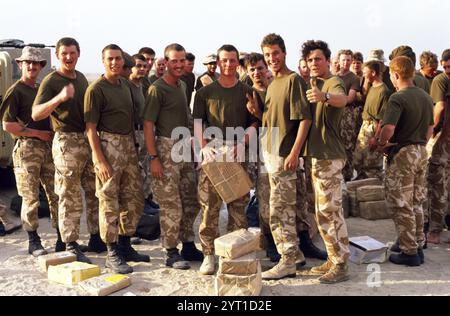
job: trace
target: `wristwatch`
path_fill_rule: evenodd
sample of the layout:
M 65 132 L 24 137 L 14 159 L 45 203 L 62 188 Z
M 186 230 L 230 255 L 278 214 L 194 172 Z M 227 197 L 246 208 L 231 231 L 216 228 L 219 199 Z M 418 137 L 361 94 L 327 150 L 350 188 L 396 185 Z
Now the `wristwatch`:
M 149 160 L 151 161 L 155 160 L 159 158 L 158 155 L 149 155 Z
M 325 102 L 328 102 L 329 101 L 331 97 L 330 93 L 326 93 L 325 96 Z

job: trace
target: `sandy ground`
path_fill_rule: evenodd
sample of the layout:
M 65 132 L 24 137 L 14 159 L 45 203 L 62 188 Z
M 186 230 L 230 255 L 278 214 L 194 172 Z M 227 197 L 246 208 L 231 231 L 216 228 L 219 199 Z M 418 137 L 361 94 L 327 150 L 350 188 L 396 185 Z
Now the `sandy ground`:
M 374 266 L 350 264 L 351 280 L 335 285 L 320 285 L 315 277 L 304 276 L 300 270 L 296 278 L 277 281 L 263 281 L 262 296 L 285 296 L 334 295 L 338 296 L 359 295 L 369 296 L 374 295 L 450 295 L 450 244 L 442 244 L 438 246 L 432 246 L 425 250 L 426 263 L 419 267 L 410 268 L 386 263 Z M 146 296 L 205 296 L 214 295 L 214 276 L 202 276 L 197 272 L 201 263 L 193 263 L 191 270 L 183 271 L 166 268 L 164 264 L 164 254 L 159 241 L 145 241 L 142 245 L 135 246 L 137 250 L 151 256 L 151 263 L 132 264 L 135 271 L 132 276 L 133 285 L 112 295 L 120 296 L 127 295 Z M 0 296 L 33 296 L 40 295 L 61 296 L 71 296 L 84 295 L 76 286 L 69 287 L 49 282 L 45 274 L 38 271 L 36 259 L 27 254 L 27 240 L 25 231 L 18 231 L 10 235 L 0 238 Z M 357 218 L 349 218 L 347 222 L 350 236 L 368 235 L 385 243 L 393 241 L 395 237 L 394 226 L 392 220 L 369 221 Z M 56 232 L 52 229 L 48 219 L 41 219 L 39 231 L 44 245 L 48 251 L 52 251 L 56 240 Z M 106 272 L 104 268 L 105 255 L 89 254 L 90 258 Z M 13 190 L 1 191 L 0 197 L 8 202 L 14 194 Z M 83 218 L 81 240 L 87 243 L 88 237 L 85 221 Z M 259 255 L 264 270 L 269 268 L 270 264 L 261 251 Z M 226 214 L 224 211 L 221 215 L 221 231 L 226 227 Z M 308 258 L 306 268 L 321 263 Z M 323 248 L 319 237 L 314 241 Z M 199 222 L 197 218 L 196 227 L 197 231 Z

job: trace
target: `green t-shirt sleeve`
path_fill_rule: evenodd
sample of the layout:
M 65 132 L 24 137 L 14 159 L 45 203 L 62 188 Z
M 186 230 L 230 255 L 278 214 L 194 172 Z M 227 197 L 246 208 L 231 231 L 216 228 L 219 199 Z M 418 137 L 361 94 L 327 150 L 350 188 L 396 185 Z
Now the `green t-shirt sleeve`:
M 402 103 L 400 98 L 394 95 L 389 98 L 389 99 L 384 116 L 383 117 L 383 121 L 382 126 L 389 125 L 397 125 L 398 122 L 400 118 L 402 111 Z
M 204 121 L 207 119 L 207 115 L 206 111 L 207 107 L 206 103 L 206 99 L 202 92 L 204 91 L 198 91 L 195 96 L 193 110 L 193 118 L 196 119 L 200 119 Z
M 391 93 L 389 90 L 386 90 L 383 95 L 381 99 L 381 103 L 379 109 L 378 115 L 376 117 L 377 120 L 382 120 L 386 111 L 386 110 Z
M 5 96 L 5 98 L 2 103 L 0 108 L 0 112 L 2 115 L 2 121 L 7 122 L 17 122 L 18 110 L 18 106 L 19 102 L 17 94 L 12 93 L 12 91 L 8 91 Z
M 449 80 L 440 75 L 433 80 L 431 87 L 431 91 L 430 93 L 434 103 L 442 102 L 445 101 L 448 90 Z
M 149 89 L 145 104 L 144 113 L 144 119 L 145 121 L 149 121 L 156 122 L 159 116 L 159 114 L 161 110 L 161 103 L 162 105 L 161 95 L 158 91 L 157 87 L 155 85 L 151 85 Z
M 100 117 L 100 110 L 103 100 L 102 95 L 100 89 L 95 89 L 95 86 L 89 86 L 85 94 L 84 103 L 84 118 L 85 122 L 93 123 L 98 124 Z
M 360 81 L 358 77 L 355 77 L 352 81 L 352 83 L 350 89 L 352 89 L 356 91 L 356 92 L 360 92 L 361 90 Z
M 344 95 L 346 95 L 346 92 L 345 87 L 342 81 L 342 80 L 335 78 L 330 84 L 327 91 L 324 91 L 331 94 Z
M 45 103 L 49 101 L 54 97 L 56 96 L 56 95 L 51 87 L 51 81 L 47 78 L 45 79 L 44 79 L 39 88 L 35 99 L 33 103 L 33 105 L 37 105 Z

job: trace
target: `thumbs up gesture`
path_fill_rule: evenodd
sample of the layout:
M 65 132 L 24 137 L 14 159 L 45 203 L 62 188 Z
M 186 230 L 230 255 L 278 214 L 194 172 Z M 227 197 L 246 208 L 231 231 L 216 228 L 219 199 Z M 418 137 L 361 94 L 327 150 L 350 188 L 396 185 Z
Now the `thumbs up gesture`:
M 317 78 L 315 77 L 311 77 L 310 81 L 311 89 L 307 91 L 307 98 L 309 102 L 314 103 L 321 102 L 325 100 L 325 93 L 319 90 L 319 89 L 317 86 Z

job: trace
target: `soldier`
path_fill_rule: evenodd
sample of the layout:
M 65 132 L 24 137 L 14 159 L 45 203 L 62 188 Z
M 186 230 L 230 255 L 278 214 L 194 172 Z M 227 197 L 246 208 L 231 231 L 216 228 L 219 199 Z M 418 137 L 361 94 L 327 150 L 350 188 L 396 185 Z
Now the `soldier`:
M 221 73 L 218 80 L 197 91 L 194 102 L 194 112 L 193 110 L 195 134 L 202 149 L 202 153 L 206 160 L 213 159 L 216 152 L 212 145 L 223 145 L 229 152 L 233 151 L 235 155 L 241 157 L 245 150 L 245 146 L 249 144 L 251 137 L 256 137 L 257 120 L 247 109 L 247 94 L 253 94 L 252 89 L 238 80 L 236 75 L 239 62 L 239 53 L 233 45 L 223 45 L 218 51 L 218 62 Z M 214 241 L 219 235 L 218 226 L 220 209 L 223 201 L 202 168 L 199 175 L 199 199 L 202 210 L 202 221 L 200 225 L 199 235 L 205 257 L 200 268 L 200 273 L 208 275 L 213 274 L 215 268 Z M 247 195 L 227 204 L 229 217 L 228 232 L 247 227 L 247 222 L 245 214 L 245 208 L 248 204 L 250 198 Z M 203 125 L 207 127 L 214 127 L 222 132 L 222 137 L 216 135 L 215 139 L 205 139 L 203 135 Z M 243 128 L 246 132 L 242 139 L 226 139 L 227 128 L 232 129 Z
M 358 136 L 354 157 L 354 166 L 357 173 L 357 179 L 376 178 L 383 179 L 383 155 L 376 151 L 376 141 L 381 130 L 381 122 L 390 94 L 390 92 L 387 87 L 383 82 L 381 78 L 381 64 L 375 61 L 371 61 L 364 64 L 363 71 L 365 80 L 371 87 L 365 101 L 363 116 L 363 124 Z
M 61 234 L 62 241 L 67 245 L 67 250 L 77 254 L 77 261 L 90 262 L 88 258 L 82 254 L 78 243 L 80 227 L 80 220 L 83 209 L 82 196 L 82 187 L 85 194 L 88 229 L 91 235 L 88 246 L 91 251 L 102 252 L 107 249 L 100 239 L 98 219 L 98 201 L 95 195 L 95 179 L 88 140 L 85 134 L 85 126 L 83 120 L 83 100 L 85 91 L 88 85 L 87 80 L 83 74 L 75 69 L 80 53 L 80 46 L 74 38 L 61 38 L 56 45 L 56 54 L 60 64 L 59 68 L 45 77 L 40 87 L 32 108 L 32 117 L 35 122 L 50 117 L 52 127 L 55 132 L 52 149 L 52 154 L 55 166 L 55 191 L 59 198 L 58 207 L 58 224 Z
M 395 89 L 390 79 L 389 68 L 387 65 L 385 65 L 386 60 L 384 56 L 384 51 L 381 49 L 374 49 L 369 52 L 369 53 L 367 57 L 366 62 L 372 61 L 376 61 L 379 62 L 381 66 L 382 78 L 383 81 L 390 91 L 395 91 Z M 365 91 L 364 92 L 364 87 L 362 92 L 364 96 L 365 95 L 366 95 L 368 88 L 366 85 L 367 90 Z
M 102 240 L 107 244 L 108 253 L 105 266 L 115 272 L 125 274 L 133 271 L 126 261 L 143 262 L 150 262 L 149 256 L 139 254 L 131 246 L 130 239 L 135 233 L 138 222 L 143 212 L 144 202 L 142 190 L 142 180 L 139 170 L 134 138 L 134 107 L 131 90 L 125 79 L 121 78 L 120 74 L 124 64 L 123 52 L 119 46 L 112 44 L 105 47 L 102 52 L 102 58 L 106 73 L 89 86 L 86 92 L 84 106 L 84 113 L 87 134 L 92 151 L 96 178 L 96 188 L 100 203 L 100 232 Z
M 149 79 L 150 73 L 153 67 L 155 61 L 155 57 L 156 53 L 155 52 L 152 48 L 148 47 L 144 47 L 139 50 L 138 54 L 139 54 L 144 56 L 147 62 L 146 72 L 144 77 L 142 81 L 142 89 L 144 96 L 146 96 L 148 92 L 148 88 L 149 88 L 151 84 Z
M 358 76 L 360 78 L 364 77 L 363 76 L 363 65 L 364 61 L 363 60 L 363 56 L 361 52 L 354 52 L 352 56 L 352 63 L 350 68 L 351 72 Z
M 54 191 L 54 178 L 55 170 L 51 153 L 51 143 L 53 136 L 48 118 L 35 122 L 31 118 L 32 106 L 38 90 L 37 79 L 41 70 L 46 64 L 46 60 L 41 56 L 41 52 L 37 49 L 32 47 L 24 47 L 21 57 L 15 59 L 22 72 L 21 79 L 14 84 L 7 92 L 1 107 L 3 114 L 3 128 L 17 140 L 13 152 L 13 161 L 18 193 L 22 198 L 21 216 L 24 229 L 28 232 L 29 246 L 28 252 L 34 256 L 42 255 L 47 253 L 42 246 L 37 230 L 39 226 L 38 216 L 39 196 L 40 185 L 43 185 L 49 204 L 52 225 L 57 231 L 58 238 L 54 251 L 63 251 L 65 247 L 61 240 L 58 228 L 58 198 Z
M 345 108 L 341 122 L 341 127 L 340 134 L 346 150 L 346 155 L 347 157 L 346 164 L 343 171 L 345 181 L 351 181 L 354 174 L 353 157 L 353 153 L 355 149 L 357 136 L 358 136 L 359 130 L 357 130 L 357 122 L 359 111 L 355 101 L 357 93 L 360 92 L 360 81 L 358 77 L 349 70 L 352 63 L 353 52 L 350 50 L 341 50 L 338 54 L 340 65 L 340 70 L 338 75 L 344 83 L 347 95 L 347 104 Z
M 154 74 L 150 76 L 149 80 L 152 85 L 156 80 L 157 80 L 163 76 L 166 70 L 166 61 L 164 57 L 160 57 L 156 59 L 155 66 L 155 72 Z
M 347 229 L 342 210 L 342 183 L 343 179 L 342 170 L 345 164 L 345 149 L 340 137 L 340 123 L 347 100 L 343 81 L 330 73 L 330 59 L 331 53 L 326 42 L 310 40 L 304 43 L 302 47 L 302 56 L 306 60 L 311 71 L 311 76 L 318 78 L 311 83 L 311 90 L 306 91 L 308 99 L 312 104 L 312 124 L 305 148 L 304 155 L 311 158 L 312 179 L 315 195 L 316 218 L 320 234 L 325 244 L 329 260 L 320 266 L 311 268 L 311 274 L 322 275 L 318 281 L 326 284 L 344 281 L 349 279 L 347 262 L 349 255 L 349 243 Z
M 184 48 L 178 44 L 172 44 L 167 46 L 164 53 L 167 67 L 167 72 L 150 87 L 146 103 L 144 115 L 144 129 L 146 142 L 151 162 L 151 170 L 154 181 L 154 195 L 160 206 L 161 241 L 167 253 L 166 266 L 172 267 L 176 269 L 190 269 L 188 261 L 203 261 L 203 254 L 195 248 L 194 239 L 193 225 L 200 208 L 197 197 L 194 161 L 187 161 L 175 162 L 171 154 L 173 148 L 180 140 L 178 136 L 174 134 L 176 128 L 188 128 L 189 122 L 189 109 L 185 93 L 186 87 L 185 83 L 180 80 L 186 60 L 186 54 Z M 180 241 L 184 244 L 180 255 L 177 248 Z M 190 149 L 190 138 L 182 140 L 187 142 Z
M 429 187 L 429 199 L 430 203 L 429 208 L 429 227 L 428 242 L 435 244 L 440 244 L 440 236 L 443 229 L 444 217 L 446 213 L 448 200 L 448 192 L 446 189 L 450 179 L 450 122 L 449 118 L 448 107 L 450 100 L 450 50 L 448 49 L 443 52 L 441 62 L 445 72 L 435 77 L 431 87 L 431 94 L 434 104 L 434 132 L 433 139 L 430 141 L 429 146 L 433 143 L 429 165 L 428 183 Z
M 310 82 L 310 71 L 305 60 L 302 58 L 300 58 L 298 67 L 299 73 L 300 75 L 307 84 Z
M 426 196 L 425 176 L 427 155 L 425 146 L 433 131 L 433 103 L 431 97 L 413 83 L 415 69 L 411 59 L 405 56 L 401 56 L 393 59 L 390 64 L 391 80 L 397 90 L 390 98 L 382 122 L 382 130 L 378 142 L 378 150 L 388 154 L 388 159 L 385 184 L 386 188 L 386 197 L 398 234 L 399 245 L 401 250 L 401 254 L 391 254 L 389 259 L 392 263 L 410 266 L 418 266 L 424 262 L 423 247 L 425 240 L 423 229 L 423 211 L 422 206 Z
M 186 91 L 188 106 L 190 107 L 192 96 L 192 94 L 195 88 L 195 75 L 193 72 L 194 67 L 195 63 L 195 57 L 196 56 L 191 53 L 186 53 L 186 59 L 183 76 L 180 79 L 185 82 L 186 86 Z
M 208 85 L 212 83 L 218 79 L 220 75 L 216 72 L 217 66 L 217 57 L 215 54 L 211 54 L 207 56 L 206 57 L 203 63 L 207 68 L 207 71 L 198 77 L 196 82 L 195 89 L 197 91 L 203 87 Z
M 420 69 L 418 73 L 419 74 L 420 74 L 428 80 L 431 88 L 433 79 L 438 75 L 442 73 L 442 71 L 438 70 L 437 69 L 439 64 L 437 55 L 433 53 L 430 51 L 424 51 L 420 56 L 419 62 L 420 64 Z
M 10 234 L 19 229 L 22 227 L 21 222 L 14 219 L 12 219 L 7 213 L 7 209 L 2 200 L 0 200 L 0 236 L 4 236 L 6 234 Z

